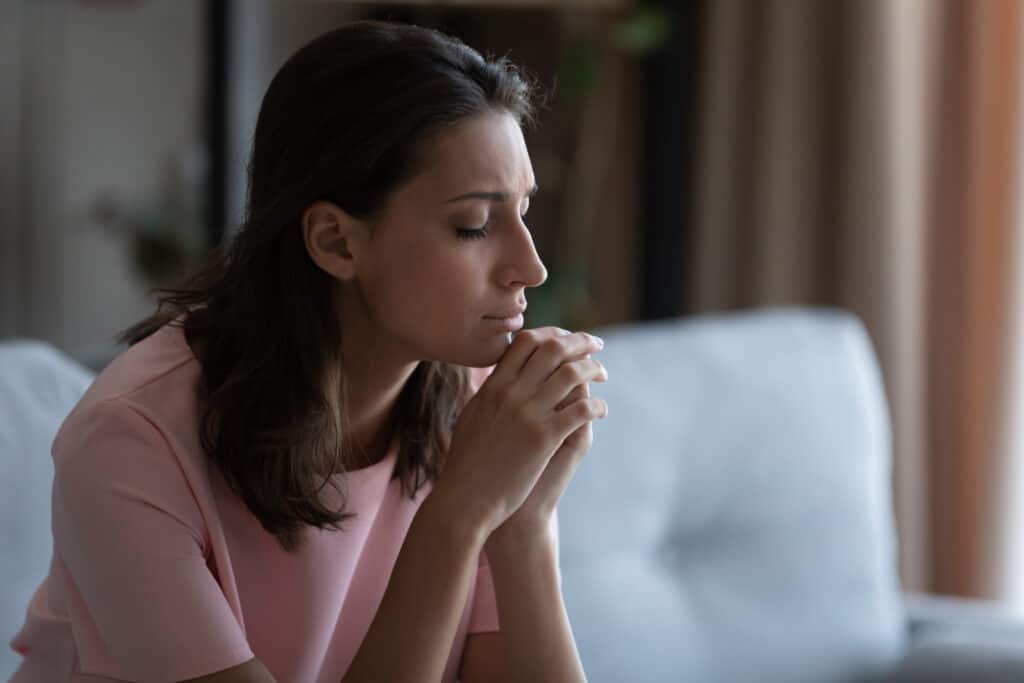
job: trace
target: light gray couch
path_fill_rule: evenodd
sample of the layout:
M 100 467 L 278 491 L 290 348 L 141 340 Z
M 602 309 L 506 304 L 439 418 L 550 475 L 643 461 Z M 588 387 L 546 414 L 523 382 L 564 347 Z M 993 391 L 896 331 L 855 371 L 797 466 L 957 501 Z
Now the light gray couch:
M 0 680 L 7 681 L 22 658 L 7 645 L 24 620 L 25 611 L 33 592 L 48 571 L 52 548 L 50 524 L 50 492 L 53 476 L 53 465 L 50 455 L 51 442 L 60 423 L 92 381 L 93 373 L 66 357 L 50 346 L 35 341 L 1 341 L 0 346 L 0 525 L 3 548 L 0 554 Z
M 890 500 L 890 431 L 877 364 L 865 332 L 856 319 L 839 311 L 802 309 L 680 319 L 596 330 L 608 343 L 600 356 L 612 380 L 593 389 L 610 404 L 610 417 L 595 424 L 595 442 L 560 505 L 561 560 L 565 597 L 580 651 L 591 683 L 685 681 L 689 683 L 869 683 L 1005 683 L 1024 681 L 1024 624 L 981 602 L 902 594 L 895 571 L 896 547 Z M 89 383 L 92 374 L 44 344 L 0 342 L 0 517 L 7 543 L 0 565 L 0 638 L 5 643 L 21 623 L 25 606 L 50 560 L 49 501 L 52 465 L 47 452 L 56 427 Z M 12 673 L 18 654 L 0 648 L 0 681 Z
M 559 508 L 565 600 L 591 683 L 684 681 L 698 683 L 827 683 L 852 681 L 994 683 L 1024 682 L 1024 624 L 981 602 L 902 595 L 896 570 L 896 542 L 891 502 L 890 424 L 878 366 L 864 327 L 852 315 L 828 309 L 782 309 L 662 321 L 597 330 L 607 343 L 600 356 L 611 378 L 593 390 L 609 403 L 610 416 L 594 425 L 594 445 L 577 473 Z

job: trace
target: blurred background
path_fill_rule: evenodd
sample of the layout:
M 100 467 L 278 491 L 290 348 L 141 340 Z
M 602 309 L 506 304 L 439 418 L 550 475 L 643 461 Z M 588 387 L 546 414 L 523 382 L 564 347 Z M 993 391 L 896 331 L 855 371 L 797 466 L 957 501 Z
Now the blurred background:
M 527 326 L 558 324 L 578 329 L 717 311 L 794 304 L 840 306 L 864 319 L 881 363 L 893 421 L 894 491 L 902 582 L 910 590 L 996 599 L 1024 614 L 1024 259 L 1022 188 L 1022 4 L 1016 0 L 710 0 L 682 3 L 626 0 L 310 3 L 257 0 L 0 0 L 0 338 L 43 338 L 95 370 L 116 354 L 113 335 L 152 310 L 154 287 L 169 285 L 232 231 L 242 218 L 247 153 L 262 95 L 275 71 L 294 50 L 328 29 L 363 16 L 408 21 L 451 32 L 483 52 L 508 56 L 540 79 L 548 99 L 527 139 L 541 191 L 531 206 L 531 228 L 552 277 L 531 295 Z

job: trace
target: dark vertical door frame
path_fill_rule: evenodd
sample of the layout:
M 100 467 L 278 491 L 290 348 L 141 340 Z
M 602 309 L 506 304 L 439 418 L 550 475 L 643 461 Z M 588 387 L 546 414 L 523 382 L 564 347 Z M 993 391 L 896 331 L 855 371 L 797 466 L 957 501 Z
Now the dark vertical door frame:
M 208 245 L 214 247 L 220 244 L 224 237 L 227 218 L 227 132 L 228 62 L 230 31 L 228 21 L 230 0 L 207 0 L 205 48 L 206 52 L 205 113 L 205 131 L 208 166 L 207 170 L 204 224 Z
M 690 208 L 694 192 L 693 160 L 696 144 L 696 96 L 699 90 L 700 56 L 705 8 L 703 1 L 663 3 L 672 18 L 672 34 L 667 44 L 647 57 L 644 64 L 644 129 L 643 234 L 638 267 L 641 297 L 638 308 L 641 319 L 647 320 L 678 316 L 685 313 L 687 276 L 682 267 L 686 250 L 691 249 Z

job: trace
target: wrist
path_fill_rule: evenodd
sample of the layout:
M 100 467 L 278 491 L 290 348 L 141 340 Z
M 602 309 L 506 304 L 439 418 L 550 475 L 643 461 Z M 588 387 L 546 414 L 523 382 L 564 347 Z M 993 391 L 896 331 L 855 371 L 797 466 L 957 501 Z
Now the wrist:
M 459 545 L 468 545 L 480 552 L 491 530 L 482 516 L 474 514 L 464 506 L 458 504 L 457 497 L 451 496 L 435 487 L 427 496 L 421 505 L 416 515 L 416 523 L 430 527 L 433 533 L 446 538 Z
M 545 550 L 555 547 L 556 540 L 551 519 L 532 516 L 521 516 L 517 513 L 511 517 L 503 524 L 490 533 L 485 542 L 488 554 L 501 552 L 514 556 Z

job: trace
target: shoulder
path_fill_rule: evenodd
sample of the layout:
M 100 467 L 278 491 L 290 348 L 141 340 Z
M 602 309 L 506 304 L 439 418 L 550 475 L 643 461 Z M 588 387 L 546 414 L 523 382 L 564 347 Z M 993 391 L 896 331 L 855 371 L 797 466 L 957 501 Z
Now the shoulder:
M 200 379 L 199 364 L 185 343 L 180 328 L 165 327 L 124 351 L 101 372 L 61 426 L 53 445 L 54 462 L 76 458 L 111 460 L 160 454 L 164 457 L 173 457 L 198 445 L 198 407 L 197 390 Z
M 58 440 L 65 431 L 77 432 L 94 426 L 97 420 L 121 422 L 128 416 L 127 403 L 137 405 L 154 416 L 171 412 L 194 401 L 199 372 L 198 363 L 185 342 L 181 329 L 168 325 L 123 351 L 99 373 L 71 411 L 58 433 Z
M 82 410 L 62 429 L 53 445 L 54 476 L 53 501 L 55 538 L 60 537 L 67 544 L 70 535 L 93 537 L 104 527 L 146 535 L 148 529 L 168 529 L 163 520 L 172 520 L 174 529 L 184 527 L 196 546 L 206 551 L 209 539 L 202 511 L 205 502 L 201 498 L 209 495 L 207 483 L 179 455 L 153 417 L 125 399 L 117 398 L 95 403 Z
M 126 400 L 118 398 L 94 402 L 76 409 L 62 427 L 53 444 L 53 457 L 56 477 L 62 484 L 77 488 L 93 486 L 105 481 L 138 484 L 151 480 L 155 483 L 167 471 L 161 464 L 174 458 L 161 431 L 153 421 Z

